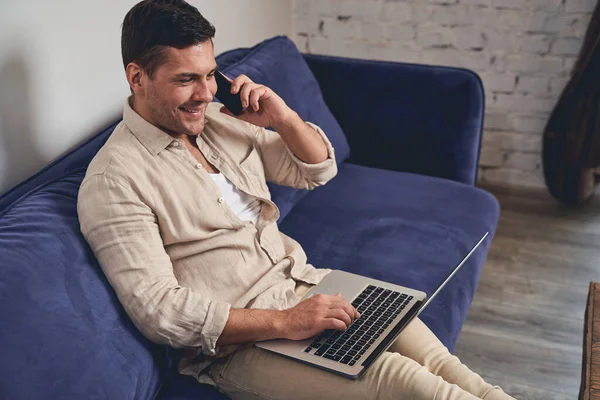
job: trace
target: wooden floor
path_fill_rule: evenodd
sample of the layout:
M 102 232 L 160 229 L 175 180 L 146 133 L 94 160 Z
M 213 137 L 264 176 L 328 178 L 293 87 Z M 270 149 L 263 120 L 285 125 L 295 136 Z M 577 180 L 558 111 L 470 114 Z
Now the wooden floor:
M 499 385 L 507 392 L 518 399 L 577 399 L 581 378 L 583 323 L 589 281 L 600 281 L 600 198 L 596 198 L 585 207 L 576 209 L 559 205 L 544 192 L 527 192 L 502 189 L 485 188 L 497 197 L 501 205 L 501 215 L 498 229 L 492 244 L 471 309 L 454 352 L 464 363 L 491 383 Z

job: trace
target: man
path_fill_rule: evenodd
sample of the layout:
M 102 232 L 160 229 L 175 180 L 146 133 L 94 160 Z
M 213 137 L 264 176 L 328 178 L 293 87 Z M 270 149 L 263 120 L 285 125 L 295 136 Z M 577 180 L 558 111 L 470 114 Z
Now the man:
M 90 164 L 79 193 L 78 210 L 82 230 L 119 299 L 138 329 L 150 340 L 186 351 L 179 364 L 179 371 L 216 386 L 233 398 L 263 397 L 268 398 L 437 398 L 470 399 L 484 396 L 488 399 L 509 398 L 498 388 L 492 387 L 453 358 L 421 321 L 414 321 L 392 348 L 374 364 L 361 380 L 351 381 L 253 347 L 251 342 L 273 338 L 306 339 L 328 329 L 346 329 L 359 314 L 341 295 L 317 295 L 301 302 L 302 296 L 331 270 L 313 268 L 299 244 L 277 230 L 279 211 L 271 199 L 265 181 L 308 189 L 324 184 L 337 173 L 333 148 L 321 128 L 302 120 L 275 92 L 243 75 L 233 78 L 232 93 L 239 95 L 246 111 L 238 118 L 212 100 L 217 88 L 214 77 L 216 67 L 212 42 L 215 29 L 198 11 L 182 0 L 145 0 L 133 7 L 124 19 L 122 34 L 122 57 L 132 95 L 125 104 L 123 120 Z

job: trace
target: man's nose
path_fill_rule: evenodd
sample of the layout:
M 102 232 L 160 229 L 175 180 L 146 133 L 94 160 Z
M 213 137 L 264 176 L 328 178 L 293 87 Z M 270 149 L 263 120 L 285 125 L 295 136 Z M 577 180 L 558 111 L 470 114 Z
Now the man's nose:
M 192 100 L 200 102 L 208 102 L 212 101 L 213 97 L 213 94 L 208 84 L 205 81 L 205 83 L 197 85 L 192 97 Z

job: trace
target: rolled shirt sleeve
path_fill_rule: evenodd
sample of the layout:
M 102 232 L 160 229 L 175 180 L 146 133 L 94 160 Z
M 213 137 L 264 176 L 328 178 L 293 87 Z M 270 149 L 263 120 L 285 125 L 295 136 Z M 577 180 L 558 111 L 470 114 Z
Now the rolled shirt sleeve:
M 124 309 L 142 334 L 155 343 L 168 345 L 175 348 L 200 349 L 206 355 L 216 355 L 219 350 L 216 345 L 228 319 L 231 305 L 225 302 L 208 299 L 190 288 L 181 286 L 174 275 L 173 266 L 163 244 L 155 215 L 127 183 L 116 177 L 97 174 L 87 178 L 81 186 L 78 199 L 78 211 L 81 231 L 90 245 Z
M 202 352 L 207 355 L 213 356 L 218 354 L 219 350 L 216 345 L 219 338 L 227 322 L 231 305 L 224 302 L 212 301 L 209 306 L 201 333 L 201 340 Z
M 303 189 L 311 189 L 323 185 L 333 178 L 337 173 L 337 166 L 335 158 L 334 148 L 324 132 L 319 126 L 310 122 L 305 122 L 320 135 L 327 148 L 328 158 L 320 163 L 314 164 L 308 164 L 298 158 L 289 148 L 279 134 L 259 127 L 255 127 L 256 133 L 255 132 L 257 146 L 262 158 L 266 179 L 271 182 L 282 185 Z

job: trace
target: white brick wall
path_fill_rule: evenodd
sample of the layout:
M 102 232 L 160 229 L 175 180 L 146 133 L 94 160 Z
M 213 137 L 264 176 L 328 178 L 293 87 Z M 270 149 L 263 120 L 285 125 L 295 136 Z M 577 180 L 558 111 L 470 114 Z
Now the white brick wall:
M 568 79 L 581 46 L 596 0 L 294 0 L 295 40 L 301 51 L 350 57 L 457 66 L 471 69 L 480 74 L 484 83 L 487 108 L 480 167 L 480 180 L 504 185 L 543 186 L 541 167 L 541 136 L 550 112 Z

